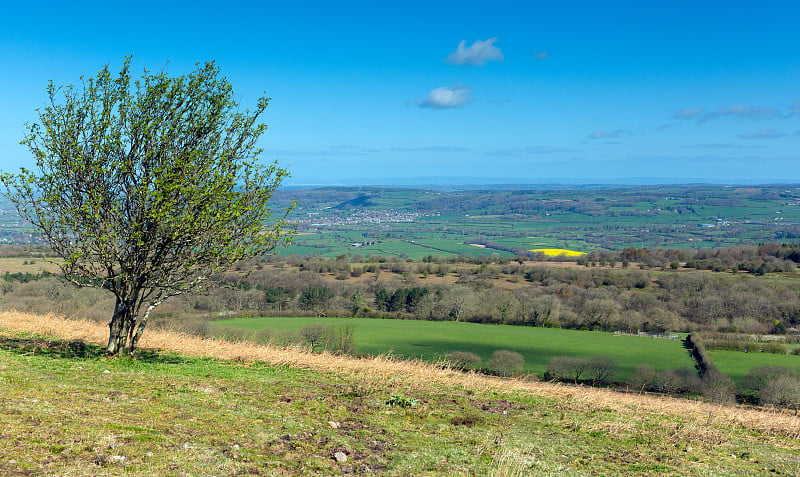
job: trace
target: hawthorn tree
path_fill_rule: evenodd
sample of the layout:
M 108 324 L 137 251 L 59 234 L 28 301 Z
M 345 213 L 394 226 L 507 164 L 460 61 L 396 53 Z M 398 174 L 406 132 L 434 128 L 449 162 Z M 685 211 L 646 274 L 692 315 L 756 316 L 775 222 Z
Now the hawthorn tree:
M 63 277 L 77 286 L 97 287 L 110 291 L 116 298 L 106 351 L 107 355 L 134 354 L 152 310 L 171 296 L 207 290 L 213 275 L 242 259 L 266 253 L 290 238 L 292 231 L 286 217 L 291 207 L 272 217 L 269 203 L 273 193 L 288 173 L 276 164 L 260 164 L 256 142 L 267 127 L 257 121 L 270 99 L 261 97 L 254 110 L 239 109 L 231 85 L 212 62 L 197 66 L 191 74 L 171 77 L 164 71 L 154 74 L 145 70 L 139 79 L 131 81 L 129 57 L 117 76 L 110 73 L 107 65 L 93 78 L 81 79 L 81 86 L 55 87 L 51 81 L 47 88 L 49 103 L 38 111 L 38 121 L 27 124 L 23 142 L 34 155 L 37 171 L 22 168 L 18 174 L 4 173 L 1 177 L 11 201 L 63 261 L 59 263 Z

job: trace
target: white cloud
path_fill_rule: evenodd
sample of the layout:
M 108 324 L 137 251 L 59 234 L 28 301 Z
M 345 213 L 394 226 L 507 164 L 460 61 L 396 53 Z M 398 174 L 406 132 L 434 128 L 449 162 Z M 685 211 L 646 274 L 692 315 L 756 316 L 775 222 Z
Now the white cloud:
M 789 114 L 792 115 L 800 115 L 800 100 L 797 100 L 792 103 L 789 108 Z
M 472 91 L 464 85 L 456 84 L 442 87 L 430 91 L 425 99 L 418 99 L 417 102 L 418 107 L 423 108 L 443 109 L 460 107 L 470 103 L 472 100 Z
M 742 119 L 758 120 L 773 119 L 781 117 L 781 113 L 778 109 L 767 106 L 753 106 L 742 104 L 735 104 L 729 107 L 716 110 L 718 111 L 706 112 L 701 108 L 689 108 L 674 110 L 671 119 L 685 120 L 696 119 L 698 124 L 701 124 L 709 121 L 728 117 Z M 789 107 L 789 115 L 796 114 L 800 114 L 800 101 L 797 101 Z
M 663 131 L 668 129 L 677 127 L 681 126 L 681 123 L 677 122 L 671 122 L 669 123 L 665 123 L 661 125 L 656 128 L 656 131 Z
M 470 46 L 466 48 L 466 41 L 462 40 L 455 51 L 448 56 L 445 61 L 454 65 L 461 65 L 480 66 L 484 64 L 488 61 L 502 61 L 504 58 L 501 50 L 492 44 L 499 40 L 496 38 L 492 38 L 485 41 L 477 40 Z
M 780 138 L 785 136 L 786 134 L 778 132 L 774 129 L 768 129 L 755 132 L 748 132 L 736 135 L 741 139 L 775 139 Z
M 507 157 L 511 157 L 527 155 L 543 155 L 580 152 L 579 150 L 569 148 L 545 146 L 527 146 L 529 147 L 505 148 L 495 148 L 484 151 L 484 154 L 490 156 Z
M 701 123 L 714 119 L 726 117 L 734 117 L 742 119 L 758 120 L 775 118 L 780 117 L 780 112 L 776 109 L 772 107 L 763 107 L 751 106 L 743 104 L 737 104 L 728 108 L 724 108 L 717 111 L 704 114 L 697 121 Z
M 525 152 L 529 154 L 548 154 L 570 152 L 578 152 L 578 149 L 563 148 L 559 147 L 539 146 L 530 146 L 525 148 Z
M 538 60 L 543 60 L 547 58 L 550 54 L 549 51 L 534 51 L 531 53 L 534 58 Z
M 399 152 L 435 152 L 439 153 L 456 152 L 464 152 L 469 150 L 468 148 L 460 146 L 414 146 L 408 147 L 407 145 L 403 147 L 390 147 L 389 150 Z
M 330 146 L 330 151 L 336 154 L 364 154 L 368 153 L 381 152 L 380 148 L 371 147 L 353 144 L 344 144 L 338 145 Z
M 765 146 L 757 145 L 744 145 L 728 143 L 699 143 L 701 144 L 689 145 L 683 146 L 686 148 L 691 148 L 695 147 L 704 148 L 729 149 L 763 149 Z
M 589 136 L 590 139 L 601 139 L 606 137 L 608 133 L 606 131 L 600 130 L 594 130 Z
M 627 132 L 621 129 L 618 129 L 613 131 L 595 130 L 589 135 L 589 139 L 613 139 L 618 138 Z
M 687 108 L 683 109 L 675 110 L 673 113 L 672 119 L 691 119 L 695 118 L 699 116 L 703 113 L 703 109 L 699 108 Z

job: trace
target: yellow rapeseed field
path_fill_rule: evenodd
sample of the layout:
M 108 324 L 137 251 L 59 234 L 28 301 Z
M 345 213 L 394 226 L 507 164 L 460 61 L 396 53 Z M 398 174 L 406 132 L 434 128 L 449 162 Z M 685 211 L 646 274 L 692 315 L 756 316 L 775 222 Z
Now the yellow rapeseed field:
M 558 256 L 563 255 L 569 257 L 573 257 L 580 256 L 585 254 L 585 252 L 576 251 L 565 249 L 543 248 L 529 250 L 532 252 L 538 252 L 543 254 L 547 256 Z

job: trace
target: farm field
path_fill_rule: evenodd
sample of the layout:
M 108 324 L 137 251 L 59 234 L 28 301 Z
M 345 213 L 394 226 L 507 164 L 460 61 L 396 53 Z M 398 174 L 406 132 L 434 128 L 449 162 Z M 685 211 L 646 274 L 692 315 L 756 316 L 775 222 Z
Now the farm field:
M 616 335 L 612 333 L 456 322 L 439 322 L 408 320 L 336 318 L 267 318 L 246 318 L 215 321 L 215 326 L 231 326 L 257 331 L 268 328 L 275 330 L 297 330 L 309 325 L 319 323 L 331 326 L 355 325 L 354 338 L 360 354 L 376 356 L 386 353 L 436 362 L 452 351 L 468 351 L 479 355 L 486 364 L 495 350 L 506 349 L 521 353 L 525 358 L 525 372 L 543 375 L 550 360 L 558 355 L 586 358 L 601 354 L 613 358 L 620 366 L 620 380 L 629 375 L 637 365 L 646 363 L 658 370 L 686 367 L 693 368 L 694 364 L 681 340 Z
M 26 273 L 38 275 L 42 272 L 56 273 L 60 272 L 59 267 L 51 261 L 56 259 L 43 259 L 39 258 L 33 259 L 29 258 L 7 257 L 0 257 L 0 275 L 6 273 Z
M 767 353 L 748 353 L 737 351 L 716 350 L 708 352 L 715 366 L 723 373 L 729 376 L 732 380 L 738 384 L 747 373 L 754 368 L 765 366 L 779 366 L 795 368 L 800 367 L 800 356 L 794 355 L 782 355 Z
M 585 252 L 580 252 L 572 250 L 564 249 L 559 249 L 545 248 L 543 249 L 532 249 L 531 252 L 539 252 L 549 257 L 556 257 L 560 256 L 571 257 L 577 257 L 585 254 Z
M 343 254 L 378 254 L 417 258 L 430 254 L 498 255 L 511 256 L 515 247 L 527 250 L 538 248 L 568 249 L 583 252 L 630 247 L 651 248 L 709 248 L 769 242 L 796 243 L 800 240 L 800 190 L 795 186 L 776 185 L 745 188 L 717 186 L 664 186 L 585 189 L 528 189 L 516 185 L 514 190 L 453 190 L 445 191 L 379 188 L 331 188 L 279 191 L 275 199 L 280 206 L 294 199 L 300 204 L 291 214 L 301 231 L 309 234 L 295 237 L 295 242 L 280 253 L 333 257 Z M 490 247 L 480 248 L 464 243 L 477 240 L 491 242 Z
M 392 236 L 375 239 L 361 237 L 361 233 L 353 232 L 354 228 L 350 226 L 350 230 L 322 230 L 306 235 L 296 236 L 291 244 L 280 251 L 284 256 L 296 253 L 306 256 L 311 255 L 330 258 L 345 254 L 377 255 L 386 256 L 399 256 L 417 259 L 430 255 L 465 255 L 472 256 L 497 254 L 506 257 L 514 256 L 509 252 L 475 247 L 464 243 L 464 238 L 456 239 L 452 235 L 425 233 L 409 227 L 407 231 L 399 227 L 393 227 Z

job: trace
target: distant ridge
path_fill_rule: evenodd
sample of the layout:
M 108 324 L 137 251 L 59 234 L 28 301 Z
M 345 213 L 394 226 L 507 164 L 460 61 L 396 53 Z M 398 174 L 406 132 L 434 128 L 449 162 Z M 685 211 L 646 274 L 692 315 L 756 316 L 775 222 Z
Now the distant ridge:
M 595 190 L 642 186 L 696 186 L 711 185 L 715 186 L 728 185 L 732 186 L 781 185 L 797 185 L 798 183 L 784 180 L 760 180 L 746 179 L 728 180 L 709 178 L 630 177 L 609 179 L 597 178 L 535 178 L 501 177 L 449 176 L 423 176 L 403 178 L 370 178 L 341 180 L 333 179 L 322 181 L 296 182 L 289 180 L 283 189 L 302 189 L 328 187 L 365 187 L 452 190 L 514 190 L 525 189 L 548 190 Z
M 417 182 L 405 179 L 364 181 L 350 181 L 339 183 L 288 183 L 280 188 L 286 190 L 321 189 L 325 188 L 336 189 L 421 189 L 443 191 L 502 190 L 601 190 L 642 187 L 716 187 L 725 186 L 734 187 L 741 186 L 754 187 L 763 186 L 774 187 L 779 186 L 800 187 L 800 183 L 780 181 L 769 182 L 759 181 L 717 181 L 706 179 L 694 179 L 690 180 L 672 179 L 629 178 L 616 180 L 611 182 L 558 179 L 524 182 L 511 179 L 506 181 L 488 182 L 469 181 L 470 178 L 456 177 L 452 178 L 420 178 Z

